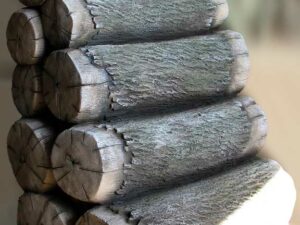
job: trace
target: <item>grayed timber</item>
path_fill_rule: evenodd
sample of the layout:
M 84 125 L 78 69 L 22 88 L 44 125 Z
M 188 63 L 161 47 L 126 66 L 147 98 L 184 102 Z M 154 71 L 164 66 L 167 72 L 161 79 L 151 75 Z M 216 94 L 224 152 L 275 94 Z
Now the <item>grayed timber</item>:
M 58 196 L 45 195 L 30 193 L 24 193 L 19 199 L 17 223 L 19 225 L 74 225 L 79 216 L 77 212 L 73 208 L 71 204 L 66 201 L 67 200 Z
M 30 117 L 39 115 L 46 112 L 47 108 L 43 95 L 42 80 L 42 67 L 39 65 L 34 65 L 24 66 L 18 65 L 15 69 L 13 74 L 12 85 L 12 94 L 15 106 L 22 115 L 26 117 Z
M 42 193 L 49 191 L 56 187 L 56 182 L 53 175 L 51 164 L 50 156 L 53 144 L 58 132 L 50 121 L 35 119 L 20 119 L 11 127 L 7 141 L 8 155 L 15 175 L 19 184 L 24 190 Z
M 190 102 L 197 102 L 218 97 L 234 95 L 243 89 L 247 80 L 249 68 L 248 52 L 243 38 L 238 32 L 226 31 L 214 34 L 170 41 L 136 44 L 87 46 L 80 49 L 63 50 L 52 53 L 46 61 L 44 69 L 44 86 L 45 100 L 50 110 L 57 118 L 71 122 L 77 123 L 85 121 L 96 120 L 115 114 L 127 114 L 131 111 L 151 111 L 162 108 L 167 108 L 172 104 L 176 106 Z
M 99 206 L 89 211 L 82 216 L 77 223 L 77 225 L 99 224 L 100 225 L 205 225 L 231 225 L 244 224 L 248 225 L 253 224 L 259 225 L 272 224 L 285 224 L 289 219 L 284 213 L 276 215 L 272 214 L 272 209 L 280 209 L 287 212 L 287 215 L 291 215 L 292 209 L 290 206 L 294 204 L 295 198 L 295 191 L 293 182 L 289 175 L 284 171 L 280 167 L 275 161 L 255 159 L 233 169 L 203 180 L 183 186 L 151 194 L 135 199 L 124 202 L 118 202 L 114 203 L 109 206 Z M 291 195 L 287 195 L 285 201 L 279 202 L 287 193 L 294 193 Z M 260 211 L 265 209 L 265 213 Z M 252 204 L 257 207 L 251 207 Z
M 57 0 L 47 0 L 42 7 L 42 18 L 46 36 L 54 47 L 59 48 L 75 48 L 86 45 L 126 43 L 136 41 L 152 41 L 194 35 L 204 32 L 221 24 L 228 17 L 228 6 L 226 0 L 184 0 L 166 0 L 162 1 L 158 0 L 149 0 L 147 1 L 137 0 Z
M 9 51 L 12 57 L 16 63 L 23 65 L 31 65 L 40 62 L 45 54 L 46 48 L 46 42 L 44 36 L 42 24 L 39 12 L 34 9 L 25 8 L 18 11 L 14 13 L 10 19 L 7 29 L 7 43 Z
M 21 3 L 27 6 L 33 7 L 36 6 L 40 6 L 47 0 L 19 0 Z M 52 1 L 54 0 L 50 0 Z
M 252 99 L 245 97 L 218 104 L 177 113 L 155 116 L 146 118 L 142 117 L 129 120 L 122 119 L 117 121 L 95 125 L 91 124 L 75 126 L 59 135 L 54 145 L 51 158 L 55 177 L 61 189 L 71 196 L 82 201 L 102 203 L 117 199 L 136 196 L 149 190 L 166 188 L 179 183 L 183 183 L 215 172 L 244 158 L 257 153 L 263 145 L 267 131 L 266 118 L 261 110 Z

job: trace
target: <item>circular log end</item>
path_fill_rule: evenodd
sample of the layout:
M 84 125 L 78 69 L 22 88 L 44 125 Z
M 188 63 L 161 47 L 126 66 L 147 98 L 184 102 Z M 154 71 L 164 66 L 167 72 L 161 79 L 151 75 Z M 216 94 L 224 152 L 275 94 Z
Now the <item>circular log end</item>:
M 79 0 L 76 1 L 72 0 L 62 0 L 50 1 L 50 0 L 45 2 L 41 8 L 42 14 L 42 19 L 45 30 L 45 35 L 52 46 L 57 49 L 67 48 L 71 47 L 73 48 L 85 45 L 85 43 L 83 36 L 90 32 L 94 30 L 94 26 L 91 15 L 86 7 L 85 1 Z M 83 39 L 82 41 L 77 39 Z
M 18 64 L 25 65 L 31 65 L 40 62 L 44 55 L 46 47 L 45 48 L 46 43 L 44 37 L 42 25 L 40 16 L 37 10 L 31 9 L 21 9 L 13 14 L 8 24 L 7 31 L 7 42 L 8 48 L 12 57 Z
M 54 146 L 52 156 L 52 165 L 54 169 L 54 175 L 58 184 L 64 192 L 76 199 L 87 202 L 103 203 L 110 200 L 114 194 L 120 187 L 123 181 L 123 166 L 125 162 L 124 146 L 124 142 L 115 131 L 105 127 L 99 128 L 92 125 L 88 125 L 86 126 L 82 126 L 74 127 L 63 132 L 57 139 Z
M 215 16 L 214 18 L 211 26 L 214 27 L 216 27 L 224 23 L 224 22 L 227 18 L 229 14 L 229 6 L 227 0 L 213 0 L 213 1 L 216 6 L 215 12 Z
M 22 66 L 18 65 L 15 69 L 13 74 L 12 87 L 12 94 L 15 106 L 22 115 L 26 117 L 30 117 L 38 115 L 46 111 L 46 105 L 44 101 L 42 83 L 42 68 L 38 65 Z
M 256 103 L 252 98 L 248 97 L 242 97 L 241 100 L 242 105 L 248 116 L 252 124 L 250 136 L 250 140 L 249 140 L 247 149 L 245 150 L 246 152 L 252 154 L 250 153 L 256 152 L 262 149 L 265 143 L 268 131 L 268 127 L 267 120 L 266 116 L 262 109 Z
M 19 225 L 71 225 L 75 224 L 77 218 L 78 218 L 75 212 L 69 205 L 62 201 L 52 196 L 29 193 L 26 193 L 19 198 L 18 213 L 17 221 Z
M 91 64 L 90 60 L 81 50 L 66 50 L 54 52 L 48 57 L 44 66 L 43 86 L 45 102 L 52 113 L 58 118 L 67 122 L 76 123 L 99 119 L 105 115 L 105 113 L 109 108 L 109 91 L 108 87 L 109 83 L 109 77 L 104 69 L 99 68 Z
M 41 6 L 46 0 L 19 0 L 21 3 L 27 6 L 33 7 L 37 6 Z
M 31 119 L 21 119 L 14 124 L 10 130 L 7 141 L 8 154 L 13 170 L 18 182 L 23 189 L 27 191 L 32 191 L 42 193 L 49 191 L 56 187 L 56 182 L 52 172 L 50 160 L 51 148 L 55 138 L 55 133 L 54 129 L 41 120 Z
M 228 93 L 230 94 L 240 92 L 246 85 L 249 76 L 250 68 L 250 63 L 248 49 L 245 41 L 242 35 L 239 33 L 231 31 L 223 31 L 225 32 L 220 32 L 227 38 L 229 43 L 231 47 L 233 62 L 231 66 L 231 69 L 230 74 L 232 78 L 230 86 L 228 88 Z
M 133 223 L 127 223 L 128 219 L 127 216 L 123 214 L 120 214 L 116 213 L 104 206 L 100 206 L 86 212 L 78 221 L 76 225 L 87 225 L 91 224 L 100 225 L 129 225 Z

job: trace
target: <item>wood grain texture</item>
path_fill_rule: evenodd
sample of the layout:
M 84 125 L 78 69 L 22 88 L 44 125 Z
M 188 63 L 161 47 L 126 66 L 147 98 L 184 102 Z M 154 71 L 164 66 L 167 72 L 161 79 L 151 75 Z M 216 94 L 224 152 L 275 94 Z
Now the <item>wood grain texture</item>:
M 187 182 L 217 171 L 222 168 L 229 166 L 240 160 L 255 154 L 262 148 L 267 132 L 266 118 L 261 110 L 252 99 L 245 97 L 218 104 L 177 113 L 147 117 L 142 117 L 128 120 L 122 119 L 113 122 L 97 125 L 89 124 L 76 126 L 59 134 L 53 149 L 51 158 L 55 177 L 62 190 L 74 198 L 84 201 L 101 203 L 113 200 L 136 196 L 150 190 L 166 188 L 178 184 Z
M 71 122 L 77 123 L 91 120 L 95 120 L 115 114 L 123 114 L 135 111 L 147 112 L 176 105 L 184 104 L 188 102 L 198 102 L 223 96 L 234 95 L 243 89 L 247 80 L 249 68 L 249 61 L 247 48 L 243 38 L 240 34 L 230 31 L 225 31 L 214 34 L 170 41 L 137 44 L 93 46 L 87 46 L 80 49 L 57 51 L 51 54 L 46 61 L 44 68 L 45 74 L 44 79 L 45 99 L 49 108 L 57 118 Z
M 53 144 L 58 132 L 54 125 L 49 121 L 38 119 L 19 119 L 11 128 L 7 140 L 8 155 L 15 175 L 19 184 L 24 190 L 42 193 L 52 190 L 56 187 L 56 182 L 53 175 L 51 164 L 50 156 Z
M 195 0 L 167 0 L 163 1 L 157 0 L 144 1 L 140 0 L 70 0 L 48 0 L 42 7 L 42 17 L 46 35 L 52 45 L 57 48 L 65 48 L 69 47 L 76 48 L 80 46 L 88 45 L 126 43 L 136 41 L 149 41 L 167 39 L 193 35 L 201 33 L 217 26 L 223 22 L 228 16 L 228 6 L 226 0 L 203 0 L 199 1 Z
M 18 65 L 15 69 L 13 74 L 12 85 L 12 94 L 14 103 L 20 114 L 26 117 L 30 117 L 39 115 L 47 111 L 47 107 L 43 97 L 42 78 L 42 69 L 41 65 L 36 65 L 24 66 Z
M 74 225 L 79 216 L 68 201 L 65 199 L 57 196 L 45 195 L 30 193 L 24 193 L 19 199 L 17 223 L 19 225 Z
M 19 0 L 21 3 L 25 5 L 31 7 L 40 6 L 47 0 Z
M 234 225 L 243 224 L 250 225 L 250 221 L 255 221 L 257 225 L 270 224 L 276 224 L 263 222 L 274 221 L 268 217 L 272 209 L 266 208 L 266 214 L 261 213 L 257 210 L 250 211 L 249 204 L 252 204 L 261 210 L 261 206 L 268 206 L 269 202 L 275 203 L 280 210 L 285 211 L 285 207 L 292 202 L 277 202 L 280 197 L 286 195 L 285 191 L 289 191 L 294 192 L 294 185 L 290 178 L 286 173 L 282 173 L 280 167 L 277 162 L 257 159 L 253 159 L 248 162 L 243 164 L 212 177 L 183 186 L 177 187 L 172 189 L 154 193 L 135 199 L 123 202 L 122 201 L 116 202 L 108 206 L 99 206 L 89 211 L 78 220 L 77 225 L 97 224 L 102 225 L 209 225 Z M 232 216 L 241 216 L 243 209 L 247 209 L 242 219 L 238 224 Z M 261 202 L 257 199 L 266 197 L 265 201 Z M 287 224 L 289 218 L 285 218 L 285 223 L 277 223 L 280 224 Z M 280 219 L 280 214 L 272 216 Z M 265 194 L 265 189 L 269 191 Z M 281 180 L 282 184 L 278 184 Z
M 46 42 L 44 36 L 42 24 L 40 15 L 38 11 L 34 9 L 25 8 L 18 11 L 13 14 L 10 19 L 8 24 L 7 31 L 7 43 L 9 51 L 12 57 L 18 64 L 25 65 L 30 65 L 35 64 L 41 61 L 45 54 L 46 50 Z

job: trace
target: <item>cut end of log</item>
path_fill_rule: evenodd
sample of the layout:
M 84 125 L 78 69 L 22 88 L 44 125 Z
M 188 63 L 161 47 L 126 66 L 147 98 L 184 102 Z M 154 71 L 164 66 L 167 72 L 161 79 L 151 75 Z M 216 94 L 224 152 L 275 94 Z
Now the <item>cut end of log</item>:
M 42 68 L 38 65 L 22 66 L 18 65 L 15 69 L 13 74 L 12 87 L 12 94 L 15 106 L 22 115 L 26 117 L 30 117 L 38 115 L 46 111 L 46 105 L 44 101 L 42 83 Z
M 34 119 L 21 119 L 14 124 L 10 130 L 7 141 L 8 154 L 12 167 L 14 173 L 20 186 L 25 190 L 34 192 L 43 193 L 53 189 L 56 187 L 56 182 L 53 175 L 51 167 L 50 157 L 52 145 L 56 136 L 56 133 L 54 129 L 46 123 L 40 120 Z
M 80 50 L 66 50 L 53 52 L 47 59 L 44 68 L 43 84 L 45 101 L 51 112 L 59 119 L 73 123 L 76 123 L 91 120 L 99 119 L 105 115 L 105 113 L 109 108 L 109 91 L 108 87 L 110 78 L 104 69 L 95 66 L 91 63 L 89 58 Z
M 19 0 L 21 3 L 27 6 L 33 7 L 37 6 L 41 6 L 46 0 Z
M 46 43 L 44 37 L 41 19 L 38 11 L 33 9 L 21 9 L 13 14 L 8 24 L 7 31 L 7 42 L 8 48 L 12 57 L 18 64 L 25 65 L 30 65 L 35 64 L 41 61 L 45 53 L 46 49 Z
M 100 206 L 86 212 L 78 221 L 76 225 L 86 225 L 90 224 L 101 225 L 135 225 L 132 223 L 127 223 L 128 219 L 126 215 L 125 214 L 117 213 L 114 212 L 108 208 L 104 206 Z
M 17 224 L 22 225 L 42 225 L 40 224 L 47 225 L 74 225 L 78 216 L 71 206 L 62 199 L 55 198 L 54 196 L 43 195 L 30 193 L 24 193 L 19 199 L 18 211 Z
M 265 113 L 263 111 L 256 103 L 252 98 L 248 97 L 241 97 L 240 100 L 242 104 L 243 109 L 245 110 L 252 124 L 250 136 L 250 140 L 249 140 L 247 148 L 246 147 L 245 152 L 249 154 L 256 153 L 263 148 L 263 147 L 265 143 L 268 131 L 268 127 L 267 120 Z
M 232 64 L 231 71 L 231 73 L 230 73 L 232 77 L 231 84 L 228 89 L 228 93 L 236 93 L 241 91 L 246 85 L 249 76 L 250 68 L 250 63 L 248 49 L 245 41 L 243 37 L 240 33 L 231 31 L 221 31 L 223 32 L 218 32 L 222 34 L 227 38 L 232 50 L 232 55 L 234 60 Z
M 123 167 L 126 161 L 124 149 L 124 140 L 117 134 L 115 130 L 105 127 L 98 127 L 91 125 L 87 125 L 85 126 L 78 126 L 65 131 L 60 135 L 58 137 L 54 146 L 52 156 L 52 165 L 54 169 L 54 175 L 61 189 L 66 193 L 76 199 L 87 202 L 91 202 L 102 203 L 110 200 L 116 191 L 120 189 L 123 181 Z
M 80 43 L 79 45 L 77 41 L 76 42 L 77 45 L 73 45 L 73 41 L 87 34 L 94 30 L 94 24 L 91 16 L 85 5 L 85 1 L 81 0 L 60 0 L 52 1 L 50 0 L 45 2 L 41 8 L 43 24 L 45 28 L 45 34 L 50 43 L 53 47 L 57 49 L 68 48 L 74 48 L 87 44 L 85 43 Z
M 224 23 L 224 22 L 227 18 L 229 14 L 229 6 L 227 0 L 213 0 L 216 6 L 215 17 L 212 23 L 212 27 L 216 27 Z

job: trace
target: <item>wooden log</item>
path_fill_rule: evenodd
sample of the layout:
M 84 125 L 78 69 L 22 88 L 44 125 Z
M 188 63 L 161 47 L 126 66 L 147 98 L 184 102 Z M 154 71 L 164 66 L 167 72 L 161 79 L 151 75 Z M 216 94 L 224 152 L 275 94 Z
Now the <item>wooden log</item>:
M 58 131 L 50 120 L 32 119 L 19 119 L 11 128 L 8 136 L 7 143 L 8 153 L 12 168 L 19 184 L 24 190 L 42 193 L 52 190 L 56 187 L 56 182 L 54 178 L 51 163 L 50 156 L 55 138 L 58 134 Z
M 75 48 L 86 45 L 126 43 L 136 41 L 149 41 L 167 39 L 193 35 L 202 33 L 221 24 L 228 17 L 228 6 L 226 0 L 187 0 L 183 1 L 179 0 L 167 0 L 163 1 L 157 0 L 144 1 L 138 0 L 124 0 L 120 1 L 116 0 L 55 0 L 47 0 L 41 9 L 42 13 L 42 18 L 45 29 L 45 35 L 53 46 L 57 48 Z
M 46 0 L 19 0 L 21 3 L 27 6 L 31 7 L 40 6 L 45 3 Z
M 90 124 L 86 125 L 78 125 L 60 134 L 53 147 L 51 159 L 54 170 L 54 175 L 61 189 L 72 197 L 81 201 L 103 203 L 128 197 L 135 197 L 150 190 L 165 188 L 199 178 L 215 172 L 242 159 L 255 154 L 262 148 L 267 131 L 266 118 L 261 110 L 252 99 L 245 97 L 218 104 L 177 113 L 131 119 L 120 119 L 113 122 L 97 125 Z
M 7 43 L 9 51 L 12 57 L 18 64 L 25 65 L 30 65 L 35 64 L 41 61 L 45 54 L 46 50 L 46 42 L 44 36 L 42 24 L 40 15 L 38 11 L 34 9 L 25 8 L 18 11 L 13 14 L 10 19 L 8 24 L 7 31 Z
M 70 203 L 64 199 L 60 198 L 57 196 L 45 195 L 30 193 L 24 193 L 19 199 L 18 211 L 17 222 L 18 225 L 74 225 L 79 216 Z
M 249 63 L 247 48 L 243 38 L 240 34 L 230 31 L 217 33 L 213 35 L 209 35 L 163 42 L 120 45 L 86 46 L 79 50 L 66 50 L 53 52 L 46 61 L 44 68 L 45 73 L 44 80 L 45 101 L 52 112 L 57 118 L 75 123 L 103 118 L 114 114 L 123 114 L 132 111 L 142 111 L 147 112 L 169 107 L 173 104 L 177 106 L 189 102 L 198 102 L 226 95 L 233 95 L 242 90 L 248 77 Z
M 99 224 L 104 225 L 183 225 L 191 224 L 212 225 L 245 225 L 288 224 L 292 214 L 296 198 L 296 190 L 292 179 L 276 162 L 256 159 L 230 170 L 198 182 L 145 196 L 125 202 L 117 202 L 108 206 L 100 206 L 93 209 L 84 214 L 77 223 L 77 225 Z
M 22 115 L 26 117 L 30 117 L 39 115 L 47 111 L 47 107 L 43 97 L 42 78 L 42 68 L 40 65 L 36 65 L 24 66 L 18 65 L 15 69 L 13 74 L 12 85 L 12 94 L 15 106 Z

